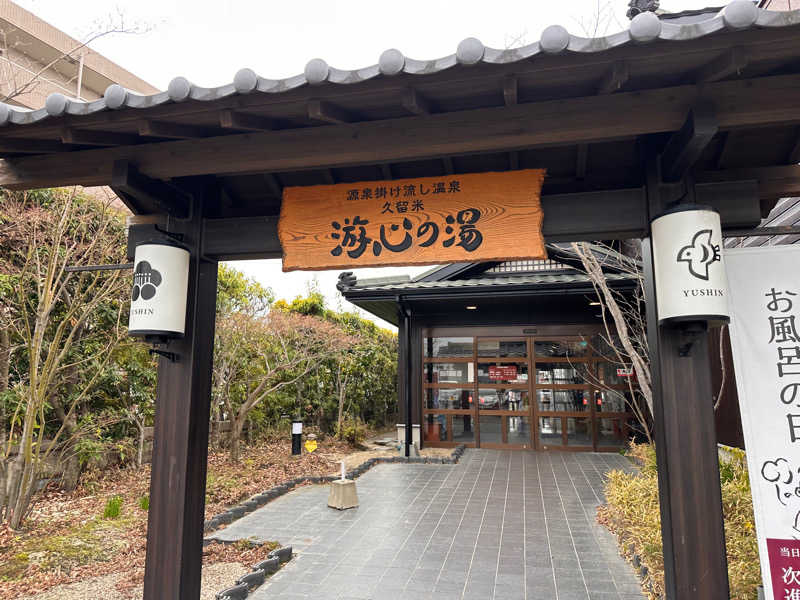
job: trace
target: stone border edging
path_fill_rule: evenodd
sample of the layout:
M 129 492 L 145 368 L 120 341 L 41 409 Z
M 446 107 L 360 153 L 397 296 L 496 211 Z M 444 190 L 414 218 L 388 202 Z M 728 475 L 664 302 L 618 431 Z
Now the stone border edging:
M 292 559 L 292 547 L 288 546 L 275 549 L 268 554 L 268 558 L 252 566 L 252 570 L 241 577 L 237 578 L 235 585 L 222 590 L 215 595 L 216 600 L 243 600 L 248 597 L 249 593 L 262 585 L 266 580 L 268 576 L 277 572 L 281 567 L 281 565 Z M 213 540 L 218 543 L 225 543 L 217 540 Z
M 302 476 L 277 485 L 265 491 L 235 505 L 205 521 L 203 530 L 204 534 L 215 531 L 222 525 L 228 525 L 277 498 L 287 493 L 292 489 L 305 483 L 319 484 L 332 482 L 340 478 L 336 474 L 327 476 Z M 457 464 L 466 449 L 464 443 L 456 446 L 450 456 L 442 458 L 434 457 L 405 457 L 401 456 L 381 457 L 372 457 L 346 473 L 347 479 L 355 479 L 366 472 L 375 465 L 381 463 L 438 464 Z M 206 539 L 203 544 L 206 545 L 212 541 Z

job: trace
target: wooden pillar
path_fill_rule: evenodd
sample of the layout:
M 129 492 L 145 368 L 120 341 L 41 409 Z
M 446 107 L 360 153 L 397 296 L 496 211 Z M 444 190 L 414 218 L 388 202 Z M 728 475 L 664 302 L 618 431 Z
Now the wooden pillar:
M 410 457 L 410 448 L 413 443 L 413 435 L 412 376 L 413 372 L 412 363 L 411 338 L 411 322 L 410 309 L 403 301 L 398 299 L 398 306 L 400 321 L 398 362 L 398 375 L 400 398 L 401 405 L 403 409 L 405 428 L 404 453 L 406 457 Z
M 708 348 L 708 332 L 704 330 L 691 337 L 679 328 L 658 325 L 651 240 L 646 238 L 642 244 L 647 304 L 647 322 L 653 392 L 655 437 L 658 471 L 662 536 L 664 552 L 665 588 L 667 600 L 729 600 L 726 553 L 713 406 L 713 396 Z M 656 169 L 652 165 L 648 170 L 648 195 L 651 217 L 656 216 L 662 210 Z M 690 340 L 693 346 L 685 356 L 681 350 Z
M 191 251 L 186 330 L 184 338 L 170 342 L 168 350 L 178 355 L 175 363 L 163 357 L 159 361 L 147 541 L 144 600 L 198 600 L 200 594 L 211 381 L 217 277 L 217 262 L 202 259 L 199 250 L 202 246 L 202 220 L 205 197 L 213 191 L 200 189 L 194 197 L 189 219 L 170 222 L 170 231 L 180 233 L 184 236 L 182 241 Z

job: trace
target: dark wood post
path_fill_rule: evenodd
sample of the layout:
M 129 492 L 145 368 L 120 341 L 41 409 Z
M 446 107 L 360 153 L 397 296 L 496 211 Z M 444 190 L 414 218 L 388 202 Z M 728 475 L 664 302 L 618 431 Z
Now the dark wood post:
M 197 600 L 200 596 L 205 493 L 207 462 L 211 377 L 215 315 L 217 263 L 201 258 L 204 196 L 212 191 L 200 190 L 192 202 L 190 218 L 170 223 L 170 230 L 184 235 L 183 242 L 191 251 L 185 338 L 171 342 L 168 349 L 178 355 L 176 363 L 162 357 L 159 362 L 149 509 L 144 594 L 144 600 Z
M 399 350 L 398 355 L 399 364 L 398 374 L 400 397 L 401 402 L 404 407 L 405 427 L 404 456 L 410 457 L 410 448 L 413 443 L 412 377 L 413 373 L 412 360 L 413 361 L 411 323 L 411 310 L 402 300 L 398 298 L 398 310 L 400 314 Z
M 729 600 L 729 591 L 724 531 L 708 345 L 708 332 L 704 329 L 689 338 L 681 329 L 658 325 L 653 268 L 651 239 L 644 239 L 642 247 L 647 303 L 647 319 L 654 406 L 654 420 L 665 575 L 666 600 Z M 660 196 L 658 171 L 653 162 L 648 168 L 648 198 L 651 217 L 655 217 L 662 209 Z M 693 345 L 687 355 L 681 356 L 680 348 L 691 340 Z

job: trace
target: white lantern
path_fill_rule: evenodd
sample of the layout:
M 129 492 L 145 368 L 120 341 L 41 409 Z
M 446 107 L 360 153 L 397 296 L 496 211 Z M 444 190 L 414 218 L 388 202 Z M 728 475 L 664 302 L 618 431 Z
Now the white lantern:
M 150 242 L 136 246 L 133 284 L 129 323 L 129 334 L 133 336 L 148 336 L 164 338 L 183 337 L 185 330 L 189 264 L 189 252 L 184 248 L 165 242 Z
M 653 220 L 651 224 L 656 295 L 659 323 L 697 321 L 706 321 L 716 325 L 729 321 L 728 288 L 722 252 L 722 240 L 720 216 L 713 208 L 696 205 L 684 205 L 671 210 Z

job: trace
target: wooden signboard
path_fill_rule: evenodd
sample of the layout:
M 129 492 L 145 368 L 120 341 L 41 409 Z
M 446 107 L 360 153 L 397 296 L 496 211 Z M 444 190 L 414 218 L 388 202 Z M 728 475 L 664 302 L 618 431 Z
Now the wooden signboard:
M 542 227 L 541 191 L 545 170 L 507 171 L 340 184 L 285 188 L 278 231 L 283 251 L 283 271 L 314 270 L 383 266 L 399 266 L 499 260 L 546 259 Z

